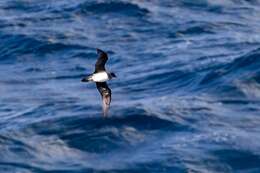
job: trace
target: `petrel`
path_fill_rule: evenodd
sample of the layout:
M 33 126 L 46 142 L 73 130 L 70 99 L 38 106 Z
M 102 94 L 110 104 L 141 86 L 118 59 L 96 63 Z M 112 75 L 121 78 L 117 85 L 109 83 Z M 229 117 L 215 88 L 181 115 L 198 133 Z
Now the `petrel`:
M 111 100 L 111 90 L 108 86 L 106 82 L 106 81 L 111 80 L 111 79 L 116 77 L 116 75 L 112 72 L 110 72 L 106 71 L 105 66 L 106 61 L 107 63 L 108 58 L 107 53 L 99 49 L 97 49 L 98 58 L 95 65 L 95 72 L 85 77 L 80 81 L 85 82 L 96 82 L 96 86 L 100 94 L 101 94 L 103 106 L 103 115 L 106 116 L 107 116 Z

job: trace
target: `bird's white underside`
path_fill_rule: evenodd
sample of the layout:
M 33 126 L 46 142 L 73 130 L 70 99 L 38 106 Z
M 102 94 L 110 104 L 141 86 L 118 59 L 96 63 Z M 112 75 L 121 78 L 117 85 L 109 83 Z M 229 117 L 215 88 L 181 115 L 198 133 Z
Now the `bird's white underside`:
M 105 72 L 101 72 L 93 74 L 92 79 L 94 82 L 104 82 L 110 79 L 109 78 L 109 77 L 107 73 Z

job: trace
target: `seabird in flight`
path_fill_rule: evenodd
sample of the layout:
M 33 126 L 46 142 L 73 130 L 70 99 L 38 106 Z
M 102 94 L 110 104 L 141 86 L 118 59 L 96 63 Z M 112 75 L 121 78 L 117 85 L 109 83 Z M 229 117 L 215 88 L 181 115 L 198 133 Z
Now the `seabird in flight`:
M 96 63 L 95 66 L 95 70 L 92 74 L 85 77 L 80 81 L 85 82 L 96 82 L 96 86 L 98 90 L 101 95 L 103 104 L 103 115 L 106 116 L 107 116 L 111 100 L 111 90 L 108 86 L 106 82 L 106 81 L 111 80 L 111 79 L 116 77 L 116 75 L 112 72 L 110 72 L 106 71 L 105 66 L 106 61 L 107 63 L 108 58 L 107 53 L 99 49 L 97 49 L 98 58 Z

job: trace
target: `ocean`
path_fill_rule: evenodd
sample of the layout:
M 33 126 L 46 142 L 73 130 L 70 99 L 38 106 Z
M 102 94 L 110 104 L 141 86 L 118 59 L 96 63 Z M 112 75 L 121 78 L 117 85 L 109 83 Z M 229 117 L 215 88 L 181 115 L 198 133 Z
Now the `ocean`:
M 260 0 L 95 0 L 1 0 L 0 5 L 0 173 L 11 173 L 117 173 L 260 173 Z M 97 58 L 96 47 L 108 52 L 109 59 L 106 65 L 107 70 L 114 72 L 117 78 L 107 82 L 112 91 L 112 100 L 108 118 L 102 117 L 101 98 L 94 83 L 82 83 L 81 78 L 93 72 Z

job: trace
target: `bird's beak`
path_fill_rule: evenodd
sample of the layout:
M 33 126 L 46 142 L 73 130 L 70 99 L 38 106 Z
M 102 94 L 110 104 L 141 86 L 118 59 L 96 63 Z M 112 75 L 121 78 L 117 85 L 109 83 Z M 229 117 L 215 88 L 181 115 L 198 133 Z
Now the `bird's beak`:
M 116 73 L 111 73 L 111 74 L 113 78 L 117 78 L 118 77 L 114 74 Z

